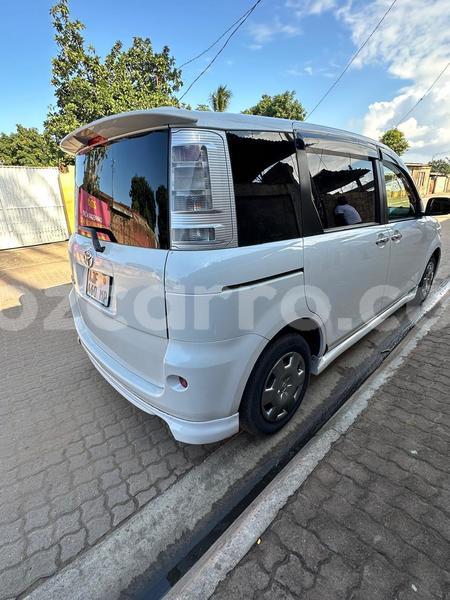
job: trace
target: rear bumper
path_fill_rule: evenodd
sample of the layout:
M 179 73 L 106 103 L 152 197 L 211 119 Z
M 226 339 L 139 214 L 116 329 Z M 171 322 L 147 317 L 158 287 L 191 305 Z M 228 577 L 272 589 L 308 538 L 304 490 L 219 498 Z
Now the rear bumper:
M 80 341 L 92 363 L 102 376 L 125 398 L 140 409 L 150 414 L 157 416 L 166 422 L 169 427 L 174 438 L 178 441 L 190 444 L 206 444 L 216 442 L 227 438 L 237 433 L 239 429 L 239 417 L 238 413 L 225 418 L 199 422 L 185 420 L 167 414 L 145 402 L 130 389 L 126 387 L 124 383 L 106 367 L 105 363 L 100 360 L 98 356 L 93 355 L 80 338 Z
M 70 295 L 70 303 L 79 340 L 96 369 L 123 397 L 142 410 L 159 417 L 166 422 L 176 440 L 192 444 L 202 444 L 220 441 L 237 433 L 239 429 L 239 402 L 249 374 L 266 340 L 252 334 L 241 338 L 212 343 L 193 343 L 170 340 L 166 352 L 160 358 L 165 376 L 164 385 L 156 384 L 138 375 L 113 357 L 102 348 L 84 322 L 79 310 L 77 295 L 73 290 Z M 177 374 L 185 377 L 190 384 L 186 390 L 170 384 L 170 377 Z

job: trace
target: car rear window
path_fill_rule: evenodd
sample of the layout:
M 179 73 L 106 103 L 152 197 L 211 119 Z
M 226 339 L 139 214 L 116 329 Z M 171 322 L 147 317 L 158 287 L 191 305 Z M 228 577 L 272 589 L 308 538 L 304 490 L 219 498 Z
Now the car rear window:
M 168 130 L 151 132 L 143 135 L 124 139 L 109 144 L 96 146 L 89 151 L 76 156 L 76 175 L 78 218 L 78 232 L 83 235 L 91 236 L 90 232 L 82 227 L 96 227 L 99 238 L 127 245 L 149 248 L 169 248 L 168 201 Z

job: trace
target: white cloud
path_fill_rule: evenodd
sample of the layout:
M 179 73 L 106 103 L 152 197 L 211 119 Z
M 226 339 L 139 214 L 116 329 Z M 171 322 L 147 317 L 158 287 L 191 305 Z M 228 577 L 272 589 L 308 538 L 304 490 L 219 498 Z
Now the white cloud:
M 430 136 L 430 127 L 426 125 L 420 126 L 417 121 L 414 117 L 411 117 L 398 126 L 399 128 L 411 142 L 418 138 L 423 138 L 425 135 Z
M 296 77 L 300 77 L 305 76 L 305 74 L 311 76 L 315 73 L 312 66 L 308 65 L 307 66 L 301 67 L 296 66 L 294 67 L 288 68 L 285 72 L 285 74 L 291 76 Z
M 250 23 L 248 27 L 248 32 L 254 41 L 254 45 L 260 46 L 265 43 L 272 41 L 275 37 L 292 37 L 300 33 L 300 29 L 296 26 L 286 23 L 282 23 L 277 16 L 271 23 Z
M 337 4 L 337 0 L 286 0 L 286 5 L 288 8 L 293 9 L 297 16 L 302 17 L 309 14 L 314 15 L 318 15 L 325 11 L 330 10 L 335 8 Z
M 307 62 L 303 67 L 296 66 L 289 68 L 285 71 L 285 75 L 296 77 L 301 77 L 306 75 L 320 77 L 320 76 L 329 78 L 335 76 L 335 73 L 326 68 L 313 66 Z
M 386 65 L 388 74 L 402 82 L 396 95 L 387 98 L 381 85 L 378 97 L 369 107 L 363 121 L 363 132 L 372 137 L 378 137 L 385 130 L 398 124 L 410 140 L 411 150 L 404 156 L 408 160 L 428 160 L 432 154 L 450 150 L 450 67 L 431 91 L 409 116 L 402 118 L 424 94 L 440 72 L 450 60 L 450 15 L 448 0 L 399 0 L 352 65 L 358 69 L 370 64 Z M 316 14 L 329 10 L 349 28 L 355 48 L 360 46 L 368 37 L 393 0 L 344 0 L 339 4 L 334 0 L 287 0 L 287 5 L 297 11 L 299 15 Z

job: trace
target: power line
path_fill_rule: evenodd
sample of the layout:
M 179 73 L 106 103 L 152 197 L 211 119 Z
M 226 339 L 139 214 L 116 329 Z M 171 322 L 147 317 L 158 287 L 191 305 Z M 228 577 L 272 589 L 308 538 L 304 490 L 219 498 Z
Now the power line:
M 358 49 L 334 82 L 331 85 L 317 103 L 311 111 L 306 115 L 305 120 L 309 118 L 325 99 L 339 82 L 355 60 L 366 45 L 378 29 L 386 17 L 395 5 L 398 0 L 394 0 L 391 4 L 370 34 L 364 42 Z
M 231 39 L 239 29 L 246 21 L 257 6 L 262 0 L 257 0 L 238 23 L 227 38 L 224 43 L 214 57 L 195 79 L 192 81 L 186 90 L 179 99 L 181 101 L 194 85 L 212 65 L 228 44 Z
M 439 74 L 424 94 L 413 106 L 410 110 L 409 110 L 399 119 L 397 124 L 394 128 L 398 128 L 398 125 L 405 120 L 407 116 L 408 116 L 414 111 L 417 106 L 428 94 L 442 76 L 450 65 L 450 61 Z
M 205 50 L 181 64 L 179 68 L 181 69 L 185 66 L 196 60 L 205 54 L 219 42 L 224 36 L 248 14 L 251 9 L 249 9 L 244 13 L 226 30 L 209 46 Z

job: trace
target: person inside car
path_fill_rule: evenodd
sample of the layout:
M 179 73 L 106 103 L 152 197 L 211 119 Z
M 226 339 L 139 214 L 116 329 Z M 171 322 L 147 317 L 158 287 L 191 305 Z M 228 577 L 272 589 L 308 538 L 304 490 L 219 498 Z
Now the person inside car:
M 347 197 L 343 196 L 338 199 L 338 203 L 335 209 L 335 213 L 336 225 L 340 226 L 351 225 L 357 224 L 362 222 L 361 217 L 356 209 L 348 203 Z

